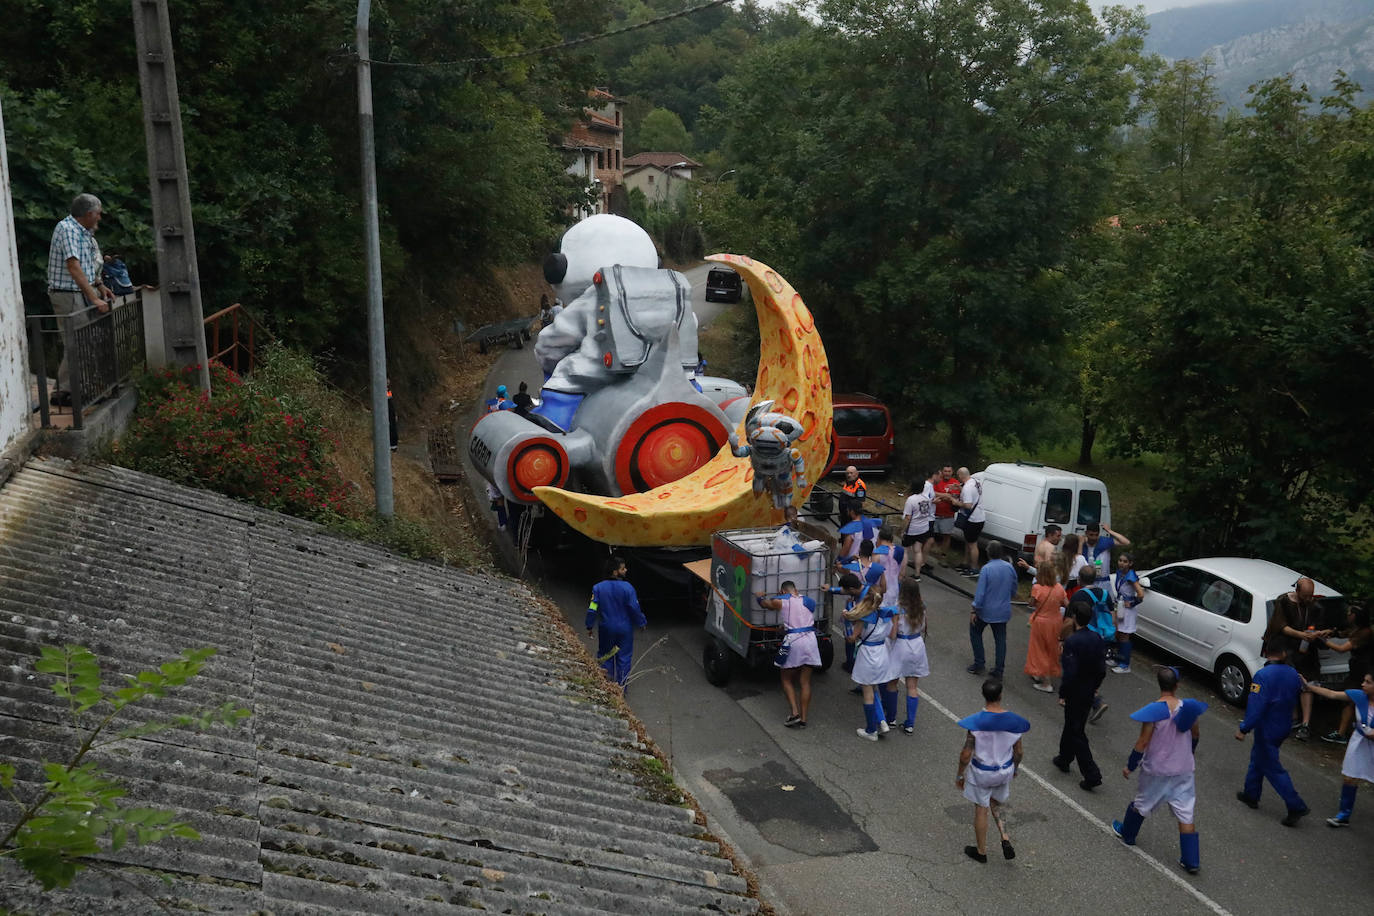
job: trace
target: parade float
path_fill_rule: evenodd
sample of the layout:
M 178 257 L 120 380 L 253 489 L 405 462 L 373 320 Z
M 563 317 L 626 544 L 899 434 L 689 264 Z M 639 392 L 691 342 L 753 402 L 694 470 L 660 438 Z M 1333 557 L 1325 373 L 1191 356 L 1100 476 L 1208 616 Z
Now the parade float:
M 761 350 L 752 396 L 720 405 L 693 381 L 697 361 L 697 327 L 688 280 L 678 271 L 660 268 L 652 242 L 638 225 L 619 217 L 598 214 L 570 228 L 545 264 L 545 275 L 567 307 L 538 336 L 534 350 L 545 377 L 537 407 L 530 411 L 499 411 L 482 416 L 470 431 L 469 453 L 477 469 L 513 504 L 543 507 L 588 539 L 620 547 L 703 547 L 717 531 L 779 524 L 787 505 L 801 506 L 828 465 L 832 429 L 831 381 L 825 350 L 811 314 L 800 296 L 775 270 L 746 256 L 718 253 L 707 258 L 738 271 L 750 290 L 760 329 Z

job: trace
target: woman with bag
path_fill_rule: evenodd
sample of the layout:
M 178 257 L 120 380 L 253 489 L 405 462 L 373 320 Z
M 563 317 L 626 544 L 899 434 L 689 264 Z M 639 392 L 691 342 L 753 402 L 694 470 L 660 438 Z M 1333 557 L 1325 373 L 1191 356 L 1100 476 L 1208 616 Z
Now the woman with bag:
M 821 664 L 815 624 L 815 603 L 811 598 L 800 596 L 793 581 L 786 581 L 781 584 L 782 594 L 774 598 L 769 598 L 760 593 L 756 595 L 759 607 L 780 612 L 780 624 L 786 629 L 775 663 L 780 670 L 782 688 L 789 705 L 790 714 L 783 724 L 789 728 L 806 728 L 811 695 L 811 671 Z
M 1068 603 L 1064 588 L 1059 583 L 1055 564 L 1049 561 L 1043 561 L 1036 566 L 1036 583 L 1031 590 L 1031 602 L 1032 611 L 1029 623 L 1031 629 L 1027 659 L 1024 670 L 1032 679 L 1034 688 L 1043 692 L 1053 692 L 1052 679 L 1061 676 L 1060 655 L 1060 633 L 1063 622 L 1063 607 Z

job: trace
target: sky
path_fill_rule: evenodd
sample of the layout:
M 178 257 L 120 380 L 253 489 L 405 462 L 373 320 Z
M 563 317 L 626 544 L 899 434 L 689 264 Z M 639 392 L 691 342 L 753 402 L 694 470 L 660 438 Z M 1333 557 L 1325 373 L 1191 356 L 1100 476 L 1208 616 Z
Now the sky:
M 1124 0 L 1120 5 L 1132 6 L 1139 5 L 1144 6 L 1148 15 L 1167 9 L 1196 6 L 1211 2 L 1218 2 L 1218 0 Z M 1094 1 L 1093 5 L 1096 10 L 1110 4 Z

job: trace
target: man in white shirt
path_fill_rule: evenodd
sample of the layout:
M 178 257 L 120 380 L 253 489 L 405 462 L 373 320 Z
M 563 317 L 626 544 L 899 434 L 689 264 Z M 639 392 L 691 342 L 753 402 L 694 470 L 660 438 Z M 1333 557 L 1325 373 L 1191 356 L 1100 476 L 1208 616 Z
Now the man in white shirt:
M 902 528 L 903 532 L 902 547 L 906 549 L 913 575 L 919 579 L 925 565 L 925 545 L 933 536 L 932 524 L 935 516 L 934 481 L 939 477 L 939 469 L 934 469 L 924 481 L 914 482 L 904 506 Z
M 961 485 L 960 496 L 953 501 L 957 508 L 964 511 L 968 516 L 961 521 L 956 519 L 956 525 L 964 534 L 966 558 L 965 565 L 959 572 L 965 577 L 977 578 L 979 569 L 979 550 L 978 543 L 986 518 L 986 513 L 981 504 L 982 497 L 980 484 L 971 474 L 967 467 L 960 467 L 956 473 Z

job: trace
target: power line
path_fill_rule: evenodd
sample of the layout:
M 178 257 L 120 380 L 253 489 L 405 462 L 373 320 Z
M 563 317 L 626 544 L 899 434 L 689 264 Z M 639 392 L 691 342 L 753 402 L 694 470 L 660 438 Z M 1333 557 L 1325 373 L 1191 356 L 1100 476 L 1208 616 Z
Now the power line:
M 370 59 L 372 65 L 422 69 L 468 65 L 513 60 L 563 50 L 650 27 L 727 4 L 734 0 L 708 0 L 695 6 L 659 16 L 655 18 L 602 33 L 568 40 L 553 45 L 507 54 L 447 61 L 425 62 L 407 62 Z

